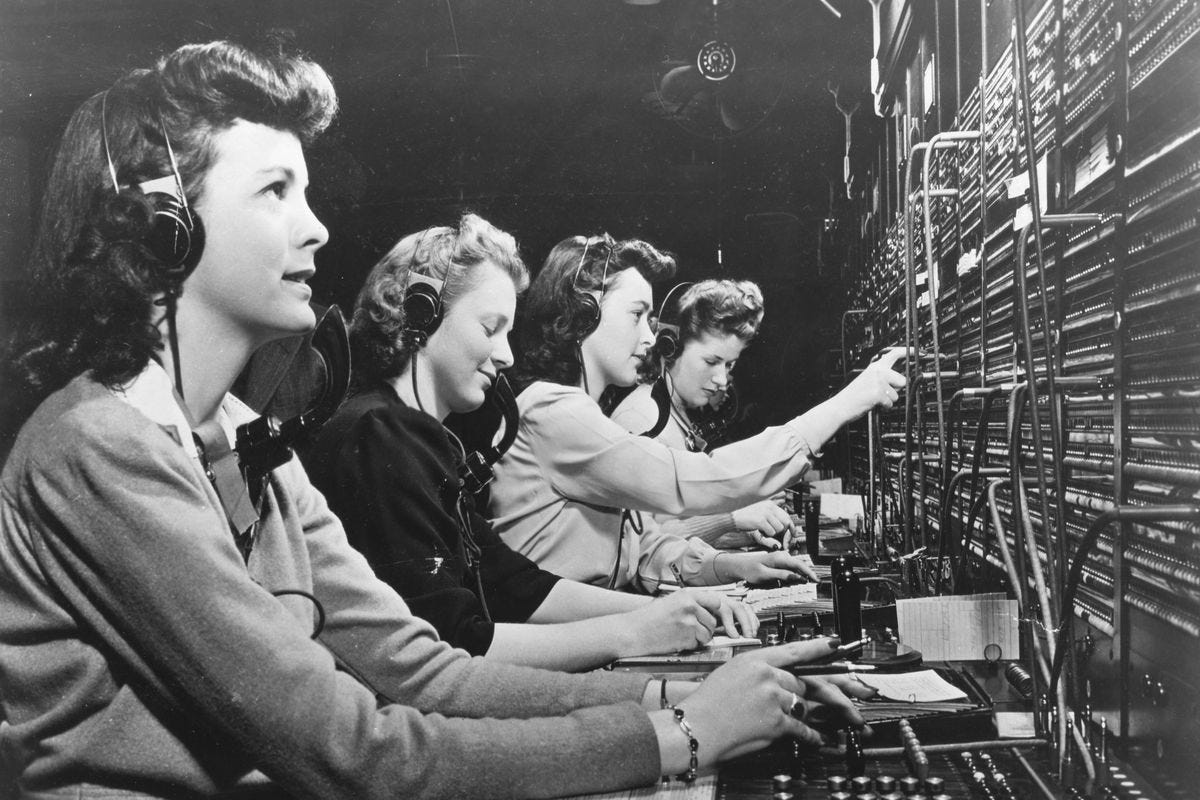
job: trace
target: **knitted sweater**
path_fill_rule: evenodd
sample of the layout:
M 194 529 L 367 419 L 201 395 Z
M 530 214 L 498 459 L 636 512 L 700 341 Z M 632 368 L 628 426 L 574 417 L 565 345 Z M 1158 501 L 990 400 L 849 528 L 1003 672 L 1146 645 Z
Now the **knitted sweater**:
M 82 375 L 46 400 L 25 425 L 0 476 L 0 769 L 29 797 L 201 797 L 272 782 L 297 797 L 344 798 L 550 796 L 648 783 L 659 773 L 653 725 L 638 704 L 646 678 L 615 674 L 577 676 L 487 663 L 439 641 L 429 624 L 413 617 L 399 595 L 375 578 L 295 459 L 274 472 L 265 498 L 257 542 L 247 564 L 238 552 L 213 487 L 201 470 L 165 372 L 154 363 L 123 391 L 111 391 Z M 285 590 L 310 591 L 325 611 L 324 629 L 314 642 L 314 605 L 304 597 L 272 594 Z M 230 428 L 250 415 L 230 396 L 225 403 Z

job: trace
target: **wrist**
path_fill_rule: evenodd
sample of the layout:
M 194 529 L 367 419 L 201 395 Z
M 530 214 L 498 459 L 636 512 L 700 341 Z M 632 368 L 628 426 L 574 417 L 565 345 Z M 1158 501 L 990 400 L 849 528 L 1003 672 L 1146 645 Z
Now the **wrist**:
M 718 551 L 714 557 L 712 563 L 714 576 L 716 579 L 718 584 L 728 582 L 722 579 L 722 578 L 718 563 L 721 557 L 727 555 L 727 553 L 723 551 Z

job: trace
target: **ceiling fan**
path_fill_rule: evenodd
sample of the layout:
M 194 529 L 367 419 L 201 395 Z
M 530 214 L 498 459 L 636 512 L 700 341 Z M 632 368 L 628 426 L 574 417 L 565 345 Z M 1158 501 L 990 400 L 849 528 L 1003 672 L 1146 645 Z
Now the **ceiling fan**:
M 705 0 L 686 7 L 667 43 L 667 56 L 653 69 L 653 90 L 643 96 L 643 104 L 657 115 L 670 120 L 688 132 L 706 139 L 722 139 L 744 134 L 762 123 L 778 103 L 786 84 L 784 42 L 777 27 L 792 3 L 742 2 L 735 0 Z

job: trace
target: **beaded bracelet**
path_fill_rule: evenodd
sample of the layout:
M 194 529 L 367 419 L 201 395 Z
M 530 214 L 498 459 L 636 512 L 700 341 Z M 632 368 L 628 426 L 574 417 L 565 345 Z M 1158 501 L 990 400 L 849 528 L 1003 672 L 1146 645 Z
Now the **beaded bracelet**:
M 686 772 L 678 774 L 676 778 L 690 784 L 696 780 L 698 772 L 698 753 L 699 744 L 690 725 L 686 722 L 683 710 L 676 706 L 672 706 L 675 721 L 688 739 L 688 744 L 690 753 L 689 766 Z

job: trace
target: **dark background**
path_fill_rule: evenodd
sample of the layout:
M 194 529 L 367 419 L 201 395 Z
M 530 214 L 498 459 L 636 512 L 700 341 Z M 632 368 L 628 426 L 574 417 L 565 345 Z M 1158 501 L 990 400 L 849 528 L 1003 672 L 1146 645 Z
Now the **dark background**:
M 228 38 L 247 43 L 282 40 L 313 57 L 332 74 L 343 108 L 337 122 L 309 154 L 313 206 L 331 230 L 331 241 L 317 256 L 316 298 L 348 306 L 372 262 L 405 232 L 452 222 L 462 210 L 473 210 L 516 236 L 533 270 L 556 240 L 606 230 L 618 237 L 642 237 L 678 254 L 683 279 L 720 275 L 758 280 L 768 297 L 765 329 L 738 369 L 744 398 L 758 403 L 764 419 L 774 419 L 814 402 L 842 377 L 836 354 L 848 275 L 849 216 L 841 180 L 844 122 L 826 85 L 840 86 L 844 104 L 862 103 L 853 118 L 855 139 L 864 144 L 879 133 L 867 89 L 871 51 L 870 5 L 862 0 L 831 0 L 843 15 L 839 21 L 817 0 L 722 0 L 714 22 L 711 0 L 666 0 L 646 7 L 613 0 L 452 0 L 409 2 L 369 0 L 176 3 L 162 0 L 5 0 L 0 6 L 0 302 L 6 328 L 35 313 L 53 313 L 24 292 L 25 263 L 41 187 L 58 135 L 75 105 L 125 73 L 186 42 Z M 716 37 L 732 44 L 739 60 L 720 97 L 694 72 L 662 87 L 666 71 L 694 60 L 701 45 Z

